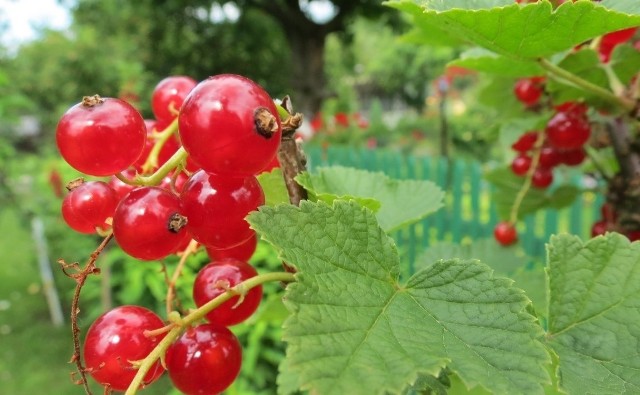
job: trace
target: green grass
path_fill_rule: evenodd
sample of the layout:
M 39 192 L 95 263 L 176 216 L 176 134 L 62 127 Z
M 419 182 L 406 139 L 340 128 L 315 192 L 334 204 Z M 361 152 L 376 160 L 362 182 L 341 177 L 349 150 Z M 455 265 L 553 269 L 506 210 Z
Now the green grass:
M 16 212 L 5 207 L 0 210 L 0 227 L 3 231 L 0 242 L 0 393 L 4 395 L 22 395 L 45 394 L 66 395 L 84 394 L 83 389 L 72 382 L 70 375 L 75 366 L 68 363 L 72 352 L 71 332 L 68 320 L 62 328 L 56 328 L 51 324 L 48 307 L 43 293 L 28 222 L 20 218 Z M 146 394 L 167 394 L 169 387 L 165 376 L 162 384 L 158 383 L 141 393 Z M 61 291 L 73 286 L 73 282 L 58 278 L 57 288 Z M 92 386 L 94 394 L 103 394 L 99 386 Z M 64 306 L 66 320 L 69 306 Z

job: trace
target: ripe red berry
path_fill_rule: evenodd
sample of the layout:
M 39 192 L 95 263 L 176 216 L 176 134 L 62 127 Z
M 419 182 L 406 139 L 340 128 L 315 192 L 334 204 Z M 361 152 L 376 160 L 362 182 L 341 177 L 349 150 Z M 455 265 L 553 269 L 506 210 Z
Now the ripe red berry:
M 107 229 L 111 227 L 105 223 L 106 219 L 113 216 L 118 200 L 116 193 L 110 186 L 101 181 L 89 181 L 81 184 L 72 189 L 64 199 L 62 205 L 62 214 L 63 218 L 69 227 L 80 233 L 89 234 L 95 233 L 97 228 Z
M 594 237 L 600 235 L 602 235 L 606 233 L 608 229 L 608 224 L 606 220 L 601 220 L 596 222 L 592 225 L 591 232 L 591 236 Z
M 254 233 L 245 219 L 249 212 L 256 210 L 260 205 L 264 204 L 264 194 L 260 185 L 254 176 L 242 177 L 234 177 L 211 174 L 201 170 L 192 175 L 184 186 L 181 194 L 182 212 L 188 219 L 187 229 L 194 239 L 206 246 L 221 249 L 231 248 L 248 240 Z
M 494 229 L 494 236 L 497 242 L 503 246 L 507 246 L 515 243 L 518 239 L 517 231 L 513 225 L 508 222 L 504 221 L 497 224 Z
M 511 164 L 511 169 L 514 174 L 519 176 L 523 176 L 527 173 L 531 166 L 532 160 L 529 156 L 521 154 L 514 158 Z
M 182 107 L 179 118 L 180 140 L 194 162 L 206 171 L 219 174 L 254 175 L 266 167 L 275 156 L 280 143 L 281 127 L 278 113 L 271 97 L 258 85 L 249 79 L 235 75 L 225 74 L 212 77 L 198 84 L 187 97 Z
M 512 149 L 521 153 L 526 153 L 533 148 L 538 138 L 539 132 L 535 131 L 529 131 L 520 136 L 520 138 L 512 145 Z
M 514 93 L 517 99 L 521 102 L 527 106 L 532 106 L 538 103 L 542 95 L 543 91 L 540 84 L 533 80 L 528 78 L 526 79 L 521 79 L 517 81 L 514 87 Z
M 546 134 L 548 143 L 556 149 L 573 150 L 581 148 L 589 139 L 591 130 L 590 125 L 586 116 L 581 116 L 577 115 L 573 112 L 558 112 L 550 119 L 546 127 Z
M 123 251 L 133 257 L 143 260 L 150 260 L 161 259 L 174 252 L 189 236 L 184 228 L 184 218 L 179 216 L 180 208 L 180 199 L 172 193 L 159 187 L 140 187 L 127 194 L 117 206 L 113 219 L 113 235 Z
M 630 28 L 608 33 L 602 36 L 599 47 L 600 60 L 604 63 L 608 62 L 612 53 L 616 46 L 629 40 L 634 36 L 638 28 Z
M 257 244 L 257 237 L 254 231 L 253 236 L 244 242 L 236 246 L 225 249 L 218 249 L 210 247 L 206 247 L 207 254 L 212 261 L 219 261 L 228 258 L 232 258 L 244 261 L 248 261 L 256 250 Z
M 126 183 L 122 181 L 115 176 L 111 176 L 108 182 L 108 184 L 116 193 L 117 198 L 119 202 L 126 194 L 135 189 L 135 186 Z M 134 169 L 128 169 L 121 173 L 125 178 L 129 179 L 133 179 L 135 177 L 136 173 Z
M 577 149 L 569 150 L 565 150 L 560 153 L 560 161 L 564 164 L 570 166 L 576 166 L 582 163 L 586 158 L 587 154 L 583 147 Z
M 549 187 L 553 181 L 553 173 L 551 169 L 546 168 L 542 167 L 537 167 L 532 176 L 532 183 L 534 187 L 542 189 Z
M 256 270 L 245 261 L 229 258 L 224 260 L 211 262 L 199 271 L 193 285 L 193 298 L 196 305 L 200 307 L 226 291 L 221 285 L 232 287 L 244 281 L 257 275 Z M 208 313 L 206 317 L 210 322 L 226 326 L 231 326 L 243 322 L 257 310 L 262 298 L 262 286 L 252 288 L 244 297 L 242 303 L 238 304 L 239 296 L 234 297 Z
M 162 320 L 153 312 L 145 308 L 137 306 L 120 306 L 102 315 L 92 324 L 87 333 L 84 343 L 84 354 L 85 364 L 91 376 L 102 385 L 109 385 L 111 390 L 122 391 L 126 390 L 131 383 L 137 371 L 129 362 L 144 359 L 156 346 L 164 336 L 148 337 L 144 335 L 144 330 L 155 330 L 164 327 Z M 156 362 L 145 376 L 144 385 L 148 385 L 158 379 L 164 371 L 160 362 Z
M 557 150 L 552 147 L 543 147 L 541 150 L 539 160 L 539 165 L 546 168 L 550 169 L 560 164 L 562 159 L 560 154 Z
M 134 107 L 119 99 L 94 97 L 84 97 L 82 103 L 77 104 L 69 109 L 61 118 L 56 129 L 56 142 L 62 157 L 74 168 L 85 174 L 96 176 L 109 176 L 120 172 L 126 169 L 134 163 L 142 153 L 146 136 L 146 128 L 143 118 Z
M 189 329 L 174 343 L 168 349 L 166 355 L 166 363 L 170 378 L 176 388 L 187 395 L 219 394 L 231 385 L 239 373 L 242 361 L 242 348 L 237 338 L 230 330 L 223 326 L 215 324 L 203 324 Z
M 152 103 L 151 101 L 152 110 L 156 118 L 165 122 L 170 122 L 178 116 L 175 112 L 179 111 L 185 99 L 191 91 L 197 85 L 197 81 L 187 76 L 170 76 L 160 81 L 156 86 L 152 94 Z

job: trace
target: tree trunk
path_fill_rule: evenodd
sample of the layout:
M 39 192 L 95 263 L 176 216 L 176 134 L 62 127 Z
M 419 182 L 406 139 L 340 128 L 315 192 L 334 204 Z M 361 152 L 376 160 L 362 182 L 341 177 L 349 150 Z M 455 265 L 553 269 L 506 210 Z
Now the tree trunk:
M 326 79 L 324 71 L 324 54 L 326 34 L 320 30 L 316 31 L 312 34 L 306 34 L 295 29 L 285 29 L 292 54 L 292 66 L 291 85 L 294 91 L 291 93 L 294 111 L 302 113 L 309 119 L 320 110 L 323 100 L 326 96 Z

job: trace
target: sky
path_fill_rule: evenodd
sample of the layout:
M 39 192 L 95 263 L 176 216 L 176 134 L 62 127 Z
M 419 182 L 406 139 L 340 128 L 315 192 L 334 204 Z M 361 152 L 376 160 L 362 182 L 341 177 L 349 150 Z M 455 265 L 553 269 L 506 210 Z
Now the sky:
M 36 37 L 38 31 L 34 28 L 45 26 L 58 30 L 67 28 L 70 23 L 70 16 L 68 11 L 55 0 L 0 0 L 0 21 L 7 21 L 9 25 L 7 31 L 0 36 L 2 43 L 10 47 L 14 47 L 23 42 L 28 41 Z
M 8 21 L 8 30 L 0 36 L 0 41 L 10 49 L 14 49 L 22 43 L 36 38 L 38 27 L 48 27 L 57 30 L 62 30 L 69 26 L 71 22 L 70 15 L 67 9 L 59 4 L 57 0 L 0 0 L 0 22 Z M 302 4 L 308 11 L 316 22 L 323 23 L 333 17 L 333 9 L 328 0 L 302 0 Z

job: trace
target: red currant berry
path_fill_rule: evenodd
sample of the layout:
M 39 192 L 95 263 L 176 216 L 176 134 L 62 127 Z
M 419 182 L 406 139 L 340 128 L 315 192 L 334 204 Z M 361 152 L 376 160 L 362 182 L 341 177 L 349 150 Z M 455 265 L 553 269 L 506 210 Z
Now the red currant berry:
M 517 99 L 521 102 L 527 106 L 532 106 L 538 103 L 542 95 L 543 91 L 538 83 L 535 82 L 530 79 L 521 79 L 516 82 L 514 89 L 514 93 Z
M 556 112 L 562 112 L 567 113 L 572 115 L 570 116 L 586 116 L 588 109 L 588 107 L 583 103 L 569 101 L 555 106 L 554 108 Z
M 591 236 L 594 237 L 600 235 L 602 235 L 606 233 L 608 229 L 608 224 L 606 220 L 601 220 L 596 222 L 592 225 L 591 232 Z
M 56 129 L 56 142 L 62 157 L 74 168 L 85 174 L 96 176 L 109 176 L 125 170 L 137 160 L 143 151 L 146 135 L 146 127 L 143 119 L 136 109 L 121 99 L 94 97 L 84 97 L 83 102 L 71 107 L 61 118 Z
M 127 195 L 131 191 L 137 187 L 133 185 L 128 184 L 118 179 L 115 175 L 110 177 L 108 184 L 116 193 L 117 198 L 119 202 L 125 195 Z M 128 169 L 121 173 L 125 178 L 129 179 L 133 179 L 136 175 L 136 171 L 132 169 Z
M 225 287 L 232 287 L 248 279 L 257 275 L 256 270 L 245 261 L 230 258 L 220 261 L 211 262 L 199 271 L 193 285 L 193 298 L 198 308 L 226 291 Z M 238 304 L 239 296 L 234 297 L 208 313 L 206 317 L 211 322 L 226 326 L 230 326 L 243 322 L 256 311 L 262 298 L 262 287 L 258 286 L 251 289 L 244 297 L 242 303 Z
M 211 77 L 197 85 L 186 99 L 180 112 L 179 121 L 180 141 L 195 163 L 206 171 L 219 174 L 250 175 L 258 173 L 268 165 L 276 154 L 279 146 L 281 131 L 280 120 L 275 106 L 269 95 L 258 85 L 252 81 L 241 76 L 225 74 Z
M 180 109 L 185 99 L 191 91 L 197 85 L 197 81 L 187 76 L 170 76 L 160 81 L 156 86 L 152 94 L 152 110 L 156 118 L 165 122 L 170 122 L 177 117 L 177 113 Z
M 109 218 L 113 216 L 118 200 L 116 193 L 110 186 L 101 181 L 89 181 L 81 184 L 72 189 L 64 199 L 62 205 L 62 214 L 63 218 L 69 227 L 80 233 L 89 234 L 95 233 L 97 228 L 107 229 L 111 227 L 104 222 Z
M 116 209 L 113 219 L 113 235 L 123 251 L 133 257 L 143 260 L 150 260 L 161 259 L 172 253 L 189 237 L 184 227 L 184 217 L 179 216 L 180 208 L 180 199 L 172 193 L 159 187 L 141 187 L 135 189 L 125 196 Z
M 612 53 L 616 46 L 629 40 L 634 36 L 638 28 L 630 28 L 608 33 L 602 36 L 599 48 L 600 59 L 604 63 L 608 62 Z
M 231 385 L 239 373 L 242 360 L 242 348 L 236 336 L 226 327 L 215 324 L 203 324 L 189 329 L 174 343 L 168 349 L 166 355 L 166 365 L 171 381 L 177 389 L 187 395 L 219 394 Z
M 559 149 L 572 150 L 581 148 L 589 139 L 591 130 L 590 125 L 586 116 L 576 116 L 574 113 L 558 112 L 550 119 L 546 127 L 546 132 L 547 140 L 552 147 Z
M 531 150 L 534 146 L 538 138 L 539 132 L 535 131 L 530 131 L 525 133 L 512 145 L 512 149 L 521 153 L 525 153 Z
M 534 172 L 532 178 L 532 182 L 533 186 L 537 188 L 544 189 L 548 187 L 552 184 L 553 180 L 553 174 L 552 170 L 542 167 L 538 167 Z
M 586 151 L 582 148 L 571 150 L 565 150 L 561 152 L 560 157 L 561 163 L 570 166 L 576 166 L 581 164 L 586 158 Z
M 635 230 L 633 231 L 628 231 L 626 234 L 627 238 L 632 242 L 640 240 L 640 230 Z
M 182 212 L 189 220 L 187 228 L 195 240 L 208 247 L 224 249 L 233 247 L 248 240 L 254 233 L 245 219 L 249 212 L 256 210 L 260 205 L 264 204 L 264 194 L 260 185 L 254 176 L 242 177 L 233 177 L 216 175 L 200 170 L 192 175 L 185 185 L 181 194 Z
M 91 376 L 103 386 L 109 385 L 111 390 L 124 391 L 129 387 L 137 371 L 129 362 L 144 359 L 156 346 L 164 336 L 148 337 L 144 335 L 144 331 L 160 329 L 164 326 L 162 321 L 156 314 L 149 310 L 138 306 L 120 306 L 102 315 L 92 324 L 87 333 L 84 343 L 84 354 L 85 364 Z M 148 385 L 158 379 L 164 371 L 160 362 L 156 362 L 151 368 L 144 379 L 144 385 Z
M 552 147 L 543 147 L 541 150 L 539 160 L 539 165 L 543 167 L 551 169 L 561 163 L 562 159 L 558 151 Z
M 172 174 L 167 175 L 162 181 L 160 187 L 172 192 L 179 194 L 182 190 L 184 186 L 188 179 L 187 175 L 183 172 L 181 172 L 176 176 L 174 181 L 174 175 Z M 172 184 L 173 181 L 173 185 Z
M 494 229 L 494 236 L 497 242 L 503 246 L 507 246 L 515 243 L 518 239 L 517 231 L 513 225 L 508 222 L 504 221 L 497 224 Z
M 615 208 L 609 203 L 604 203 L 601 207 L 601 213 L 602 217 L 606 222 L 611 223 L 615 223 L 617 219 L 617 215 L 615 211 Z
M 248 261 L 251 257 L 255 251 L 257 246 L 257 237 L 254 231 L 252 237 L 246 241 L 234 247 L 226 249 L 218 249 L 207 247 L 206 250 L 208 255 L 212 261 L 217 261 L 222 260 L 228 258 L 232 258 L 237 259 L 243 261 Z
M 531 167 L 532 160 L 529 156 L 520 154 L 514 159 L 511 164 L 511 169 L 514 174 L 520 176 L 524 176 Z

